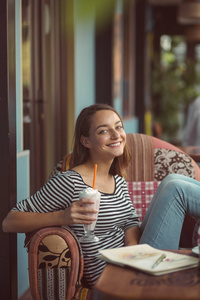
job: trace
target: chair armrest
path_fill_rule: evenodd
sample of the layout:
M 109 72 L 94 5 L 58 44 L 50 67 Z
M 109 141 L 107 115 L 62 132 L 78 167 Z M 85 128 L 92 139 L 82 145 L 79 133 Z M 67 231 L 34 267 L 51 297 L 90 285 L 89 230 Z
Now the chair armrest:
M 69 227 L 47 227 L 49 228 L 44 228 L 30 234 L 27 234 L 26 241 L 26 246 L 28 250 L 28 258 L 29 276 L 30 288 L 33 299 L 48 299 L 54 295 L 61 295 L 65 298 L 61 299 L 72 299 L 75 294 L 83 291 L 81 287 L 81 281 L 83 273 L 83 258 L 80 246 L 75 236 Z M 84 288 L 84 293 L 85 292 L 89 293 L 90 291 Z

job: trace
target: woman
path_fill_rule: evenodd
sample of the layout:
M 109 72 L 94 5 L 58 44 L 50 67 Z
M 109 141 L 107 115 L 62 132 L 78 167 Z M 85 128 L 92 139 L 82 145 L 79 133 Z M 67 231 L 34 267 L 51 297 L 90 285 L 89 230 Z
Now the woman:
M 85 188 L 92 185 L 94 168 L 94 164 L 98 165 L 95 188 L 99 190 L 101 194 L 100 207 L 95 231 L 95 235 L 99 237 L 100 241 L 87 244 L 83 242 L 81 244 L 84 256 L 84 279 L 88 286 L 92 287 L 106 264 L 98 258 L 98 250 L 142 243 L 147 243 L 158 248 L 178 248 L 180 233 L 186 211 L 199 218 L 200 208 L 197 190 L 199 191 L 199 183 L 186 177 L 176 175 L 176 182 L 171 174 L 160 185 L 151 203 L 142 225 L 142 237 L 138 225 L 138 216 L 131 202 L 124 177 L 126 168 L 129 162 L 129 154 L 126 144 L 126 138 L 121 117 L 112 107 L 102 104 L 96 104 L 82 110 L 76 122 L 74 146 L 70 170 L 59 174 L 50 179 L 35 195 L 21 202 L 8 214 L 3 223 L 3 231 L 8 232 L 29 232 L 46 226 L 69 225 L 78 237 L 84 235 L 83 224 L 91 224 L 96 218 L 83 213 L 94 213 L 98 212 L 89 207 L 82 206 L 93 201 L 85 199 L 79 200 L 79 192 Z M 193 201 L 187 197 L 187 192 L 193 197 Z

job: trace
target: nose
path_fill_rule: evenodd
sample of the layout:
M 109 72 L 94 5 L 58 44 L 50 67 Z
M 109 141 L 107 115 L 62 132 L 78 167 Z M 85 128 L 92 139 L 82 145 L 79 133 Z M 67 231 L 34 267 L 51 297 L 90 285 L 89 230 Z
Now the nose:
M 120 136 L 118 131 L 114 129 L 111 131 L 111 138 L 114 139 L 118 139 L 119 137 Z

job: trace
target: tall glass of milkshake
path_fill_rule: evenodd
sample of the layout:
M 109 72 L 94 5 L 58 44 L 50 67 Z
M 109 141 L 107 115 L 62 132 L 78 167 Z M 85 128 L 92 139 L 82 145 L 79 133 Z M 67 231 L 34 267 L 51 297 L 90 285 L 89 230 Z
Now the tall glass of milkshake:
M 84 204 L 84 206 L 89 206 L 94 208 L 98 211 L 99 211 L 100 199 L 100 194 L 97 189 L 92 188 L 88 187 L 79 193 L 79 199 L 90 199 L 94 201 L 94 203 L 88 204 Z M 94 235 L 94 230 L 96 225 L 96 221 L 93 221 L 92 224 L 84 224 L 84 228 L 85 234 L 78 240 L 83 241 L 99 241 L 99 239 L 98 237 Z M 97 216 L 96 212 L 93 216 Z M 87 214 L 91 216 L 91 213 Z

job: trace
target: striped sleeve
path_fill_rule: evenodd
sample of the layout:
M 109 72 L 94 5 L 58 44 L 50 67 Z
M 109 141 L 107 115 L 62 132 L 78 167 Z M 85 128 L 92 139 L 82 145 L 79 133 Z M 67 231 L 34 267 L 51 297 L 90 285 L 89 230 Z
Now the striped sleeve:
M 74 183 L 72 179 L 64 173 L 60 173 L 60 174 L 51 178 L 40 190 L 30 197 L 16 204 L 16 205 L 12 210 L 28 212 L 34 212 L 43 213 L 62 210 L 71 205 L 72 200 L 74 192 Z

